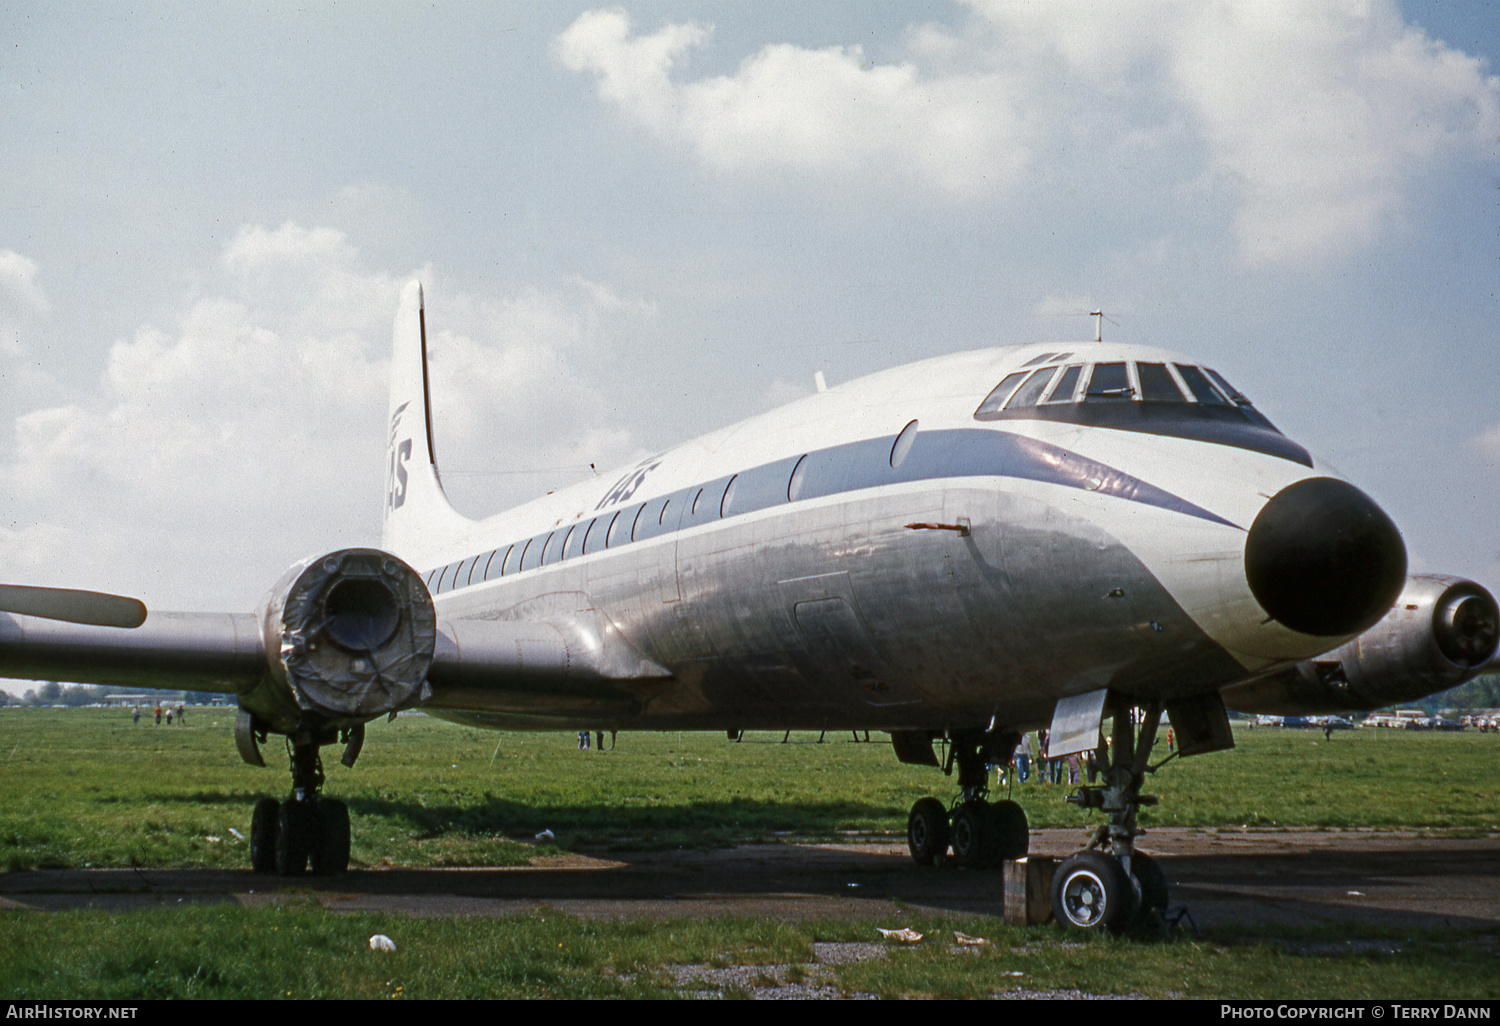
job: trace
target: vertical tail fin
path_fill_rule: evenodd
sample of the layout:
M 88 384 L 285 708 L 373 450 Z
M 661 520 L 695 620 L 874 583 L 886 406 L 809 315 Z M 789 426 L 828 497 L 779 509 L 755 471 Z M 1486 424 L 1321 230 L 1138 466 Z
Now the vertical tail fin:
M 394 324 L 394 354 L 392 359 L 388 446 L 388 474 L 383 530 L 383 548 L 405 559 L 418 561 L 473 523 L 453 509 L 442 487 L 435 459 L 427 360 L 424 307 L 421 284 L 413 281 L 403 289 Z

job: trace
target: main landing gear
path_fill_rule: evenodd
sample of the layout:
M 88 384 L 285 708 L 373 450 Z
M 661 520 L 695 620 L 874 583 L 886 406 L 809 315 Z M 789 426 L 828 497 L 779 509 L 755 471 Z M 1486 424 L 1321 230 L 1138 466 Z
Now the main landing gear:
M 293 781 L 292 793 L 283 801 L 265 797 L 257 802 L 253 812 L 250 839 L 252 868 L 256 873 L 298 877 L 310 868 L 314 875 L 332 875 L 346 873 L 350 856 L 350 820 L 347 806 L 340 800 L 323 797 L 319 792 L 325 779 L 318 748 L 340 735 L 336 731 L 320 736 L 304 731 L 289 738 L 290 758 Z M 362 725 L 341 733 L 346 746 L 342 762 L 351 766 L 364 738 Z
M 936 798 L 926 797 L 915 802 L 908 819 L 908 847 L 913 858 L 921 864 L 942 864 L 951 846 L 955 866 L 971 869 L 996 869 L 1005 861 L 1026 856 L 1030 842 L 1025 811 L 1014 801 L 988 802 L 988 765 L 1007 762 L 1020 738 L 1016 733 L 966 732 L 953 736 L 944 771 L 951 774 L 955 763 L 959 771 L 960 798 L 951 810 Z
M 1137 735 L 1129 705 L 1114 711 L 1113 741 L 1103 787 L 1083 787 L 1067 800 L 1085 808 L 1100 808 L 1110 819 L 1096 830 L 1087 849 L 1070 856 L 1057 867 L 1050 896 L 1054 916 L 1059 924 L 1085 930 L 1122 931 L 1136 924 L 1150 921 L 1166 909 L 1169 900 L 1167 880 L 1161 868 L 1148 856 L 1135 850 L 1134 840 L 1145 832 L 1135 824 L 1138 807 L 1156 804 L 1156 797 L 1140 794 L 1162 710 L 1160 703 L 1146 704 Z

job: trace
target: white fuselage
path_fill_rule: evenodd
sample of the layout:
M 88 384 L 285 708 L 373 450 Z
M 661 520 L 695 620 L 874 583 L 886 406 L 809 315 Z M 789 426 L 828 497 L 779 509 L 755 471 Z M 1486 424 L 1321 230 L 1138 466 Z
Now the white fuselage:
M 567 702 L 497 686 L 438 690 L 428 707 L 465 711 L 493 726 L 700 727 L 946 727 L 1043 722 L 1059 698 L 1107 686 L 1141 697 L 1169 698 L 1213 690 L 1335 646 L 1346 638 L 1309 637 L 1270 621 L 1247 585 L 1244 562 L 1246 531 L 1269 498 L 1299 479 L 1333 474 L 1243 406 L 1222 378 L 1210 405 L 1189 359 L 1146 347 L 1088 343 L 1007 347 L 941 357 L 852 381 L 438 538 L 437 530 L 386 542 L 425 576 L 443 620 L 600 616 L 634 649 L 672 672 L 671 680 L 581 688 Z M 1103 363 L 1128 368 L 1128 393 L 1091 395 L 1090 375 Z M 1172 378 L 1177 406 L 1144 403 L 1147 371 Z M 1045 403 L 1022 402 L 1029 373 L 1053 369 Z M 976 414 L 998 383 L 1016 394 L 991 400 Z

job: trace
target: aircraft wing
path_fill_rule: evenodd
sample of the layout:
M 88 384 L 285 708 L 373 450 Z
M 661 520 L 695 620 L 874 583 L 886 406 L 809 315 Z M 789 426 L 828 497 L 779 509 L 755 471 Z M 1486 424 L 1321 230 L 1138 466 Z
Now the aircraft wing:
M 379 550 L 346 550 L 299 563 L 280 582 L 257 613 L 148 612 L 137 600 L 102 593 L 0 585 L 0 675 L 29 679 L 235 694 L 261 728 L 289 732 L 310 721 L 323 728 L 353 725 L 416 704 L 544 709 L 556 713 L 636 700 L 637 691 L 618 685 L 670 678 L 671 672 L 639 655 L 583 594 L 554 595 L 545 606 L 526 610 L 528 619 L 440 619 L 420 578 L 402 561 Z

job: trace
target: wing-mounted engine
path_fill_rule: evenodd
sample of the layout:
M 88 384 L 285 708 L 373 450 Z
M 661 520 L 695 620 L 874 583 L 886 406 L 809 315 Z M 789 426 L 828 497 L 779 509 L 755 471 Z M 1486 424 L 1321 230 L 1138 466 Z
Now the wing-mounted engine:
M 303 561 L 287 571 L 267 596 L 258 615 L 270 678 L 239 700 L 242 708 L 253 714 L 260 728 L 287 734 L 309 719 L 325 727 L 355 725 L 418 703 L 424 698 L 437 640 L 436 615 L 430 594 L 417 572 L 397 557 L 375 549 L 345 549 Z
M 1244 712 L 1292 715 L 1373 709 L 1414 700 L 1456 686 L 1478 674 L 1495 655 L 1500 639 L 1500 610 L 1490 593 L 1472 581 L 1437 575 L 1413 575 L 1393 607 L 1373 628 L 1337 649 L 1272 676 L 1224 690 L 1225 706 Z

